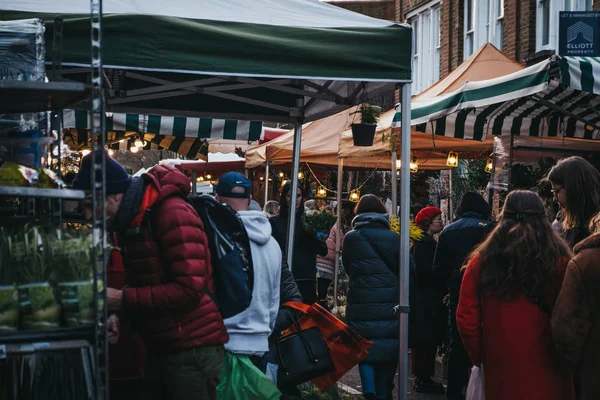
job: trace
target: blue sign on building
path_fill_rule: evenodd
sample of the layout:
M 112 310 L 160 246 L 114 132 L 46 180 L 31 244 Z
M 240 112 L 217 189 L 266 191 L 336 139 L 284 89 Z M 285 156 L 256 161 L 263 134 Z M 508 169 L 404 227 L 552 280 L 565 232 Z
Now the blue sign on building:
M 600 12 L 587 12 L 560 12 L 559 21 L 559 55 L 564 56 L 575 56 L 600 57 Z

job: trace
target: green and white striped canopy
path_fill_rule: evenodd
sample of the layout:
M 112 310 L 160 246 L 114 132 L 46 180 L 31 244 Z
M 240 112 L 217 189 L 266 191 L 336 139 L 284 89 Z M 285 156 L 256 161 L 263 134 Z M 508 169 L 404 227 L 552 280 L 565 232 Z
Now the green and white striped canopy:
M 600 131 L 600 114 L 597 110 L 600 105 L 600 62 L 596 59 L 586 59 L 555 56 L 533 66 L 499 78 L 467 83 L 459 90 L 443 95 L 411 102 L 412 124 L 417 131 L 444 136 L 485 141 L 487 134 L 499 135 L 544 136 L 561 136 L 590 139 L 597 138 Z M 400 113 L 396 113 L 392 126 L 400 126 Z
M 339 112 L 367 99 L 392 92 L 398 83 L 411 81 L 412 28 L 408 25 L 376 19 L 315 0 L 103 0 L 102 58 L 111 87 L 107 97 L 108 111 L 132 114 L 166 115 L 288 122 L 309 121 Z M 42 18 L 46 25 L 47 60 L 52 60 L 51 53 L 55 18 L 60 17 L 63 21 L 62 72 L 63 77 L 86 82 L 89 76 L 84 68 L 90 64 L 90 41 L 89 2 L 81 0 L 20 0 L 0 2 L 1 19 Z
M 108 113 L 105 122 L 107 131 L 137 132 L 157 135 L 203 139 L 223 139 L 253 141 L 261 140 L 262 132 L 262 121 L 254 121 L 224 120 L 219 119 L 175 117 L 151 115 Z M 89 112 L 82 110 L 63 110 L 63 128 L 89 129 Z

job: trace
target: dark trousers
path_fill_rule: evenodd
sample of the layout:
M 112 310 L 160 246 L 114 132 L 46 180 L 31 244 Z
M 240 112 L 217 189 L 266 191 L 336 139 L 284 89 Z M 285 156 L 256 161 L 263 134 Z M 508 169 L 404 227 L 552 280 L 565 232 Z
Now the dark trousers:
M 123 379 L 121 380 L 111 379 L 109 383 L 110 393 L 110 400 L 141 400 L 142 398 L 143 378 L 137 378 L 135 379 Z
M 328 290 L 332 280 L 327 278 L 323 278 L 319 277 L 318 279 L 317 277 L 317 283 L 318 297 L 319 301 L 325 301 L 327 298 Z
M 412 360 L 412 371 L 414 376 L 422 380 L 427 380 L 427 378 L 433 377 L 435 373 L 437 346 L 418 346 L 420 347 L 413 348 L 411 352 Z
M 448 376 L 447 397 L 451 400 L 464 400 L 465 396 L 463 393 L 468 385 L 469 375 L 469 371 L 472 366 L 472 364 L 464 346 L 457 327 L 456 318 L 456 305 L 451 305 L 450 310 L 450 320 L 451 340 L 448 357 Z
M 317 301 L 317 290 L 316 279 L 314 280 L 307 280 L 297 281 L 298 288 L 302 296 L 303 303 L 311 305 Z
M 374 364 L 368 363 L 359 363 L 359 370 L 361 381 L 363 394 L 369 393 L 374 394 L 381 399 L 392 399 L 391 393 L 392 394 L 394 386 L 394 379 L 397 371 L 398 363 L 394 362 L 390 362 L 386 363 L 378 363 Z
M 224 356 L 224 349 L 222 345 L 216 346 L 198 346 L 190 349 L 158 355 L 149 351 L 146 359 L 144 383 L 144 400 L 178 400 L 183 399 L 206 400 L 216 400 L 217 394 L 216 389 L 220 380 L 220 374 Z

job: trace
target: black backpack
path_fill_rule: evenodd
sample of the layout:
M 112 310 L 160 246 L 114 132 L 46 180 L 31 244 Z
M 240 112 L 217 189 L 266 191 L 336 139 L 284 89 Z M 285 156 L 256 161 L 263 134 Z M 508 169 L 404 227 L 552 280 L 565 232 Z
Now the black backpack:
M 216 290 L 216 295 L 207 289 L 206 293 L 215 301 L 224 319 L 234 316 L 247 309 L 251 302 L 254 277 L 249 238 L 242 221 L 236 212 L 229 206 L 219 203 L 214 197 L 207 195 L 184 198 L 194 208 L 203 222 L 205 232 L 208 238 L 213 270 L 213 279 Z M 152 215 L 152 208 L 146 212 L 146 218 L 151 234 L 153 234 L 155 225 Z

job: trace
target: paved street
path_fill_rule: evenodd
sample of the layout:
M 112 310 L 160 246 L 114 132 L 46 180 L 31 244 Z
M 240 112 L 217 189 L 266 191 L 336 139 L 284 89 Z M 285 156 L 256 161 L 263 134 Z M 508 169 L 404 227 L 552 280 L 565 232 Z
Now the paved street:
M 360 378 L 357 366 L 355 368 L 348 372 L 339 382 L 346 393 L 356 395 L 356 399 L 362 399 Z M 445 395 L 423 394 L 413 392 L 414 378 L 411 374 L 409 377 L 409 389 L 408 400 L 446 400 Z M 436 375 L 435 380 L 446 385 L 446 381 L 441 378 L 441 363 L 438 361 L 436 368 Z M 394 392 L 394 399 L 398 399 L 397 386 Z

